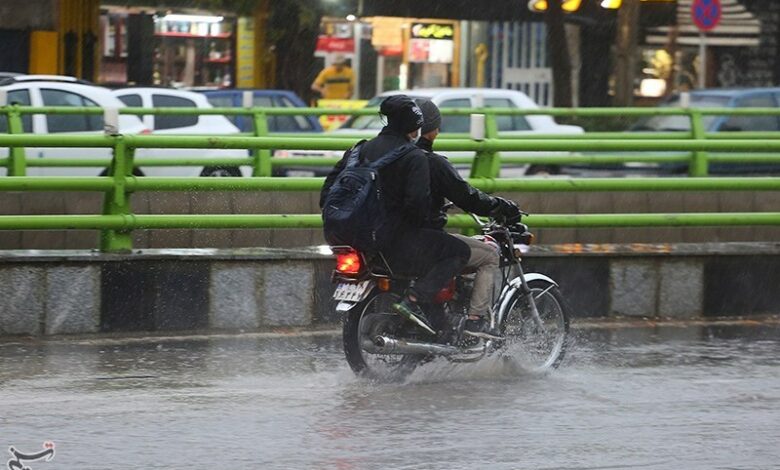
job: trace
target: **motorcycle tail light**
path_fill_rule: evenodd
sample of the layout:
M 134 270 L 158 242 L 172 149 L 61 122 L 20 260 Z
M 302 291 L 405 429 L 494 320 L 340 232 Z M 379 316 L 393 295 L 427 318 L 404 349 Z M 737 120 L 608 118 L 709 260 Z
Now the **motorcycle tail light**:
M 452 279 L 449 284 L 438 292 L 434 300 L 434 303 L 439 304 L 452 300 L 454 297 L 456 284 L 454 279 Z
M 353 251 L 354 252 L 341 253 L 337 254 L 336 263 L 336 270 L 342 274 L 359 274 L 361 267 L 361 260 L 359 254 Z
M 381 291 L 386 292 L 390 291 L 391 282 L 389 278 L 379 278 L 377 282 L 378 287 Z

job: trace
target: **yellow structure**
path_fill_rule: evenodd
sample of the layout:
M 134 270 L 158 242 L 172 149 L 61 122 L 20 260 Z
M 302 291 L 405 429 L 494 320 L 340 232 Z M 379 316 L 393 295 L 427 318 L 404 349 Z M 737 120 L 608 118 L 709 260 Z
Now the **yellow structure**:
M 91 81 L 96 80 L 99 61 L 99 18 L 100 0 L 60 0 L 55 2 L 57 6 L 58 28 L 58 43 L 54 45 L 45 43 L 34 46 L 31 41 L 31 57 L 45 57 L 48 53 L 44 50 L 50 47 L 54 47 L 58 50 L 57 57 L 57 73 L 71 75 Z M 85 53 L 92 56 L 85 58 Z M 91 49 L 91 54 L 87 51 Z
M 30 35 L 30 47 L 29 68 L 28 70 L 30 74 L 56 74 L 59 72 L 58 67 L 59 33 L 55 31 L 32 31 Z

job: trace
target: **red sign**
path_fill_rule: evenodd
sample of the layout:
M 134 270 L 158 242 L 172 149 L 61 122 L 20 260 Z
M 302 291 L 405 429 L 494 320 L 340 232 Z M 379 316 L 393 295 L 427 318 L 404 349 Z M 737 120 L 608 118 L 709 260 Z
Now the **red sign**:
M 701 31 L 708 31 L 714 29 L 721 19 L 722 11 L 720 0 L 694 0 L 691 11 L 693 21 Z
M 340 38 L 328 36 L 319 36 L 317 42 L 316 51 L 321 52 L 331 52 L 350 53 L 354 52 L 354 38 Z

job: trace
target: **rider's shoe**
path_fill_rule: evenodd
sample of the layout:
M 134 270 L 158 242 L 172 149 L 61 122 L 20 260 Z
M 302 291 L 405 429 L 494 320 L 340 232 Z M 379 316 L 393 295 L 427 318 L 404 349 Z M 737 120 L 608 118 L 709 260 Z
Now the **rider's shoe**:
M 504 339 L 503 338 L 497 328 L 491 328 L 490 323 L 487 319 L 482 318 L 474 320 L 467 319 L 462 334 L 485 339 L 496 340 Z
M 400 315 L 432 334 L 435 335 L 435 331 L 431 326 L 424 313 L 417 304 L 407 297 L 406 297 L 400 302 L 392 305 L 392 309 Z

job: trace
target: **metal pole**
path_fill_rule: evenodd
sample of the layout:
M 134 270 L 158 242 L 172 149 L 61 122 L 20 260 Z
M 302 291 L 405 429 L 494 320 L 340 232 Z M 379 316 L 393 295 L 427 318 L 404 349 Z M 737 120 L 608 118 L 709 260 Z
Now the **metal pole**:
M 706 86 L 707 61 L 706 56 L 706 34 L 702 31 L 700 31 L 699 40 L 700 38 L 699 47 L 700 66 L 699 75 L 699 88 L 705 88 Z

